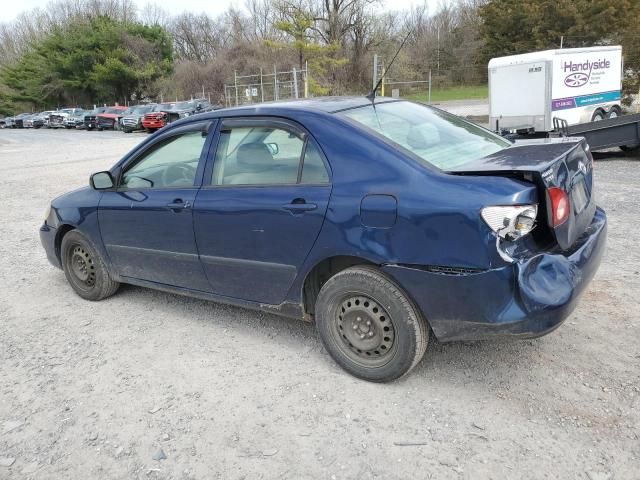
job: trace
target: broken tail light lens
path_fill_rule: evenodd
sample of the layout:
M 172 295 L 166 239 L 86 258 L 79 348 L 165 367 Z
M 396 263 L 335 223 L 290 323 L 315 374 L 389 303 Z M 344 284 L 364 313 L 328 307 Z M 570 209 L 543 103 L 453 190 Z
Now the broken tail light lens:
M 550 207 L 551 224 L 554 228 L 564 223 L 568 219 L 569 213 L 569 199 L 566 193 L 561 189 L 557 187 L 552 187 L 547 190 L 547 195 L 549 200 L 548 204 Z
M 482 218 L 493 231 L 501 238 L 512 241 L 522 237 L 532 231 L 535 226 L 537 214 L 537 205 L 519 205 L 517 206 L 492 206 L 483 208 L 481 212 Z

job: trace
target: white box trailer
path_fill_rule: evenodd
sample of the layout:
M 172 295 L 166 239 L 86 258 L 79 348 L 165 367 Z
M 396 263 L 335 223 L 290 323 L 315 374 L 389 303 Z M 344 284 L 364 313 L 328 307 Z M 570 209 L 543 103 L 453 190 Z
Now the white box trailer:
M 525 130 L 548 133 L 554 129 L 553 117 L 563 120 L 570 126 L 588 122 L 617 117 L 621 114 L 622 51 L 620 46 L 603 46 L 599 47 L 550 50 L 490 59 L 488 67 L 490 126 L 505 130 Z

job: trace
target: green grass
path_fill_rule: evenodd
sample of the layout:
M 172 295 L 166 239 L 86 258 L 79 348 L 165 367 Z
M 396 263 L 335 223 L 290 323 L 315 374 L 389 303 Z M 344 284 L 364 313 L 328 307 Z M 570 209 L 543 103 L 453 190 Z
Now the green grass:
M 488 98 L 488 85 L 479 85 L 477 86 L 461 86 L 442 89 L 433 89 L 431 93 L 431 103 L 453 100 L 481 99 Z M 429 93 L 425 92 L 403 95 L 401 90 L 399 95 L 403 98 L 416 101 L 427 102 Z

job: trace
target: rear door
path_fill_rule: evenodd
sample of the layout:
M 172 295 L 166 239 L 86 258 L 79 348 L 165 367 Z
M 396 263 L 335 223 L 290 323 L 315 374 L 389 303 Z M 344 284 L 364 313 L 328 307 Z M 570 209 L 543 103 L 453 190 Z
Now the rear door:
M 205 185 L 199 192 L 194 205 L 194 227 L 201 261 L 214 294 L 269 304 L 278 304 L 282 302 L 316 239 L 322 226 L 331 190 L 329 170 L 318 146 L 308 133 L 295 124 L 275 119 L 227 119 L 222 122 L 213 165 L 205 173 Z

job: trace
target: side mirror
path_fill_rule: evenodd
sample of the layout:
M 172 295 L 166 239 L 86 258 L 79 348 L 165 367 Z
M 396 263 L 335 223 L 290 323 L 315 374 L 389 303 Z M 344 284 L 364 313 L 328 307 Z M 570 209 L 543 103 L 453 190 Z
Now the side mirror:
M 103 190 L 113 188 L 114 182 L 110 172 L 108 171 L 103 171 L 92 174 L 90 178 L 90 184 L 93 189 L 98 190 Z
M 197 110 L 199 111 L 202 110 L 203 106 L 202 108 L 202 104 L 198 103 L 196 109 Z

